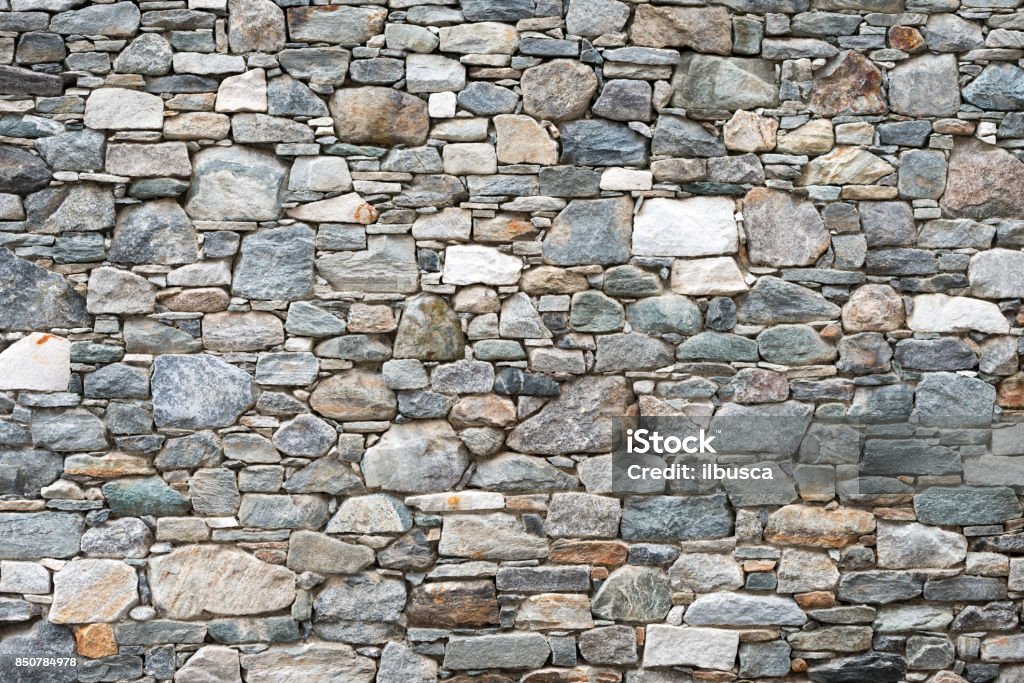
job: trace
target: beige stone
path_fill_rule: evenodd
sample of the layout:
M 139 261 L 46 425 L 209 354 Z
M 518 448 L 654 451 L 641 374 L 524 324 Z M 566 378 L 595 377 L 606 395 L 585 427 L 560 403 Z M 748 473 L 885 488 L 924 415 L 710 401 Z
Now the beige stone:
M 371 205 L 364 201 L 359 194 L 354 192 L 335 197 L 302 205 L 287 211 L 288 216 L 299 220 L 320 223 L 350 223 L 369 224 L 374 222 L 378 216 L 377 210 Z
M 121 561 L 108 559 L 80 559 L 69 563 L 54 575 L 54 588 L 53 601 L 48 614 L 49 622 L 64 624 L 107 623 L 119 621 L 138 603 L 138 578 L 135 569 Z
M 761 152 L 770 151 L 775 148 L 778 125 L 778 121 L 773 118 L 760 116 L 753 112 L 738 110 L 733 115 L 726 123 L 723 128 L 723 137 L 726 148 L 733 151 L 746 152 Z
M 497 157 L 500 162 L 509 164 L 530 163 L 545 165 L 557 164 L 558 157 L 558 145 L 550 136 L 543 126 L 531 117 L 519 115 L 505 114 L 493 117 L 497 138 Z
M 747 291 L 749 288 L 740 269 L 732 257 L 715 257 L 689 260 L 678 259 L 673 262 L 671 273 L 671 287 L 673 292 L 693 296 L 730 296 Z
M 818 155 L 827 153 L 831 150 L 835 142 L 834 134 L 831 122 L 825 119 L 815 119 L 793 130 L 781 133 L 777 137 L 776 151 L 780 153 L 804 155 Z
M 893 173 L 895 169 L 887 162 L 867 151 L 856 147 L 839 147 L 826 155 L 813 159 L 804 169 L 798 183 L 800 185 L 824 185 L 871 184 L 886 175 Z
M 867 284 L 856 289 L 842 309 L 842 321 L 845 332 L 864 332 L 868 331 L 885 332 L 899 329 L 904 326 L 905 318 L 903 301 L 899 294 L 889 285 L 877 284 Z

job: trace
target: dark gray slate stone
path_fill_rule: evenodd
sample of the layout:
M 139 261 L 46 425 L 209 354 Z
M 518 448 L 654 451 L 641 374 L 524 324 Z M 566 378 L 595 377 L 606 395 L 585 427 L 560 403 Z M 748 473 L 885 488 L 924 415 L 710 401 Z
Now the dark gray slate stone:
M 543 242 L 543 252 L 546 261 L 558 265 L 603 264 L 623 263 L 629 259 L 631 251 L 632 216 L 633 202 L 627 197 L 590 200 L 572 200 L 555 219 Z
M 729 362 L 737 361 L 754 362 L 758 361 L 758 347 L 755 341 L 738 335 L 716 332 L 703 332 L 685 341 L 677 348 L 676 357 L 680 360 L 703 360 Z
M 682 117 L 663 113 L 658 119 L 652 143 L 652 154 L 679 157 L 710 157 L 723 156 L 727 153 L 724 144 L 714 132 L 710 131 L 700 124 Z
M 831 660 L 810 666 L 807 676 L 816 683 L 858 683 L 862 681 L 870 681 L 874 683 L 892 683 L 902 680 L 906 670 L 906 661 L 898 655 L 872 652 L 865 654 Z
M 75 34 L 84 35 L 103 35 L 109 37 L 130 37 L 135 34 L 139 27 L 141 19 L 141 14 L 137 6 L 131 2 L 120 2 L 112 4 L 102 4 L 92 5 L 81 9 L 63 12 L 53 17 L 48 28 L 51 32 L 67 35 Z
M 12 451 L 0 450 L 0 495 L 11 495 L 30 498 L 37 498 L 41 487 L 48 485 L 57 479 L 63 470 L 63 458 L 59 455 L 46 451 Z
M 120 363 L 115 363 L 100 368 L 85 376 L 85 396 L 91 398 L 135 398 L 144 399 L 149 397 L 149 375 L 147 369 Z
M 707 496 L 679 497 L 666 496 L 636 497 L 626 497 L 621 522 L 621 536 L 629 541 L 670 541 L 721 538 L 731 534 L 732 522 L 725 493 Z
M 27 193 L 41 189 L 49 183 L 51 174 L 44 161 L 35 155 L 16 147 L 5 145 L 0 145 L 0 192 Z
M 918 385 L 916 393 L 916 409 L 921 418 L 923 424 L 943 427 L 986 426 L 991 423 L 996 392 L 993 386 L 979 379 L 967 377 L 952 373 L 941 372 L 926 375 Z
M 1024 69 L 1009 63 L 995 63 L 987 65 L 982 72 L 963 89 L 963 96 L 965 100 L 985 110 L 1019 111 L 1024 108 Z
M 328 116 L 329 112 L 326 103 L 304 84 L 286 75 L 269 80 L 267 87 L 268 111 L 269 115 L 286 116 L 298 116 L 321 117 Z
M 457 102 L 460 107 L 480 116 L 492 116 L 507 113 L 514 113 L 519 99 L 516 93 L 506 88 L 482 81 L 477 81 L 470 84 L 457 95 Z
M 977 357 L 972 349 L 962 339 L 955 337 L 944 337 L 939 339 L 929 340 L 906 339 L 897 342 L 895 357 L 902 367 L 906 369 L 929 371 L 952 371 L 970 369 L 977 365 Z
M 63 90 L 63 80 L 60 76 L 7 65 L 0 65 L 0 92 L 11 95 L 60 96 Z
M 45 413 L 37 412 L 32 423 L 32 432 L 34 445 L 61 452 L 104 450 L 107 446 L 106 430 L 102 421 L 90 412 L 83 409 L 76 409 L 61 413 Z
M 30 667 L 18 669 L 13 666 L 14 658 L 28 656 L 37 657 L 72 658 L 76 656 L 75 641 L 71 631 L 65 626 L 50 623 L 45 618 L 34 622 L 31 626 L 8 631 L 0 644 L 0 661 L 4 662 L 3 667 L 0 671 L 14 683 L 72 683 L 79 680 L 77 668 L 72 666 Z
M 840 312 L 840 308 L 813 290 L 770 276 L 764 276 L 759 279 L 752 290 L 738 298 L 737 315 L 739 321 L 760 324 L 799 323 L 819 320 L 838 319 Z
M 500 368 L 497 373 L 494 385 L 494 392 L 503 395 L 552 396 L 558 396 L 560 391 L 558 383 L 541 375 L 531 374 L 517 368 L 505 366 Z
M 1007 598 L 1007 586 L 1001 579 L 975 576 L 957 576 L 945 578 L 931 578 L 925 583 L 924 592 L 924 598 L 929 601 L 952 602 L 974 602 L 1000 600 Z
M 501 21 L 514 22 L 534 16 L 536 0 L 461 0 L 461 6 L 463 15 L 467 21 L 475 22 L 488 21 Z
M 963 469 L 959 454 L 949 447 L 932 444 L 922 440 L 904 439 L 866 439 L 864 446 L 864 455 L 860 462 L 860 473 L 868 475 L 943 475 L 960 473 Z
M 978 487 L 959 486 L 955 487 L 931 487 L 914 497 L 914 506 L 918 521 L 926 524 L 960 526 L 994 524 L 998 524 L 1010 519 L 1015 519 L 1021 517 L 1021 506 L 1012 489 L 1005 487 Z
M 45 162 L 55 171 L 87 171 L 103 169 L 105 162 L 105 137 L 102 132 L 88 129 L 77 131 L 70 131 L 36 140 L 35 147 Z
M 559 126 L 562 149 L 560 163 L 589 166 L 641 166 L 647 163 L 647 140 L 624 124 L 598 120 L 578 120 L 564 123 Z
M 241 256 L 235 269 L 232 291 L 235 295 L 252 299 L 289 300 L 300 298 L 308 293 L 313 283 L 315 233 L 308 227 L 301 224 L 286 227 L 262 231 L 246 236 L 241 243 Z
M 739 650 L 740 664 L 739 675 L 754 678 L 765 677 L 778 677 L 785 676 L 789 673 L 791 664 L 790 658 L 791 648 L 788 643 L 781 640 L 761 643 L 742 643 Z
M 869 571 L 851 572 L 842 576 L 840 581 L 837 594 L 840 600 L 855 603 L 882 604 L 912 599 L 921 595 L 923 587 L 923 578 L 910 572 L 875 570 Z
M 217 428 L 229 426 L 255 402 L 252 380 L 248 373 L 217 358 L 210 356 L 163 355 L 157 358 L 153 366 L 152 387 L 155 421 L 158 426 L 191 429 Z
M 81 538 L 84 528 L 84 523 L 81 516 L 71 513 L 46 511 L 30 513 L 0 513 L 0 559 L 21 560 L 33 560 L 47 557 L 70 558 L 79 552 Z M 7 642 L 5 638 L 0 647 L 0 651 Z

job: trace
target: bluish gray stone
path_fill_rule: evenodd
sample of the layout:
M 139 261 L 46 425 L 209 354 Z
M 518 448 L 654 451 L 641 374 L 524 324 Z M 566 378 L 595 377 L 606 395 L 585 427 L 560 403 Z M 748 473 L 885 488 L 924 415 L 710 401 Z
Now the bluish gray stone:
M 519 99 L 516 93 L 506 88 L 482 81 L 471 82 L 465 89 L 458 93 L 457 100 L 459 106 L 479 116 L 491 116 L 508 113 L 514 113 Z
M 255 398 L 252 379 L 248 373 L 213 356 L 164 355 L 157 358 L 153 365 L 152 388 L 155 420 L 158 426 L 191 429 L 200 429 L 224 427 L 233 424 L 239 416 L 254 404 Z
M 560 163 L 588 166 L 643 166 L 647 161 L 647 140 L 624 124 L 594 119 L 571 121 L 561 124 L 559 130 L 562 147 Z
M 196 234 L 187 215 L 173 199 L 161 199 L 122 209 L 119 215 L 109 254 L 110 261 L 121 263 L 176 265 L 192 263 L 199 259 Z
M 627 197 L 592 200 L 573 200 L 558 214 L 543 241 L 543 254 L 548 262 L 558 265 L 605 264 L 623 263 L 629 259 L 631 251 L 632 218 L 633 202 Z
M 742 322 L 762 324 L 799 323 L 821 320 L 838 319 L 840 312 L 839 307 L 825 299 L 821 294 L 794 283 L 790 283 L 772 276 L 762 276 L 749 292 L 739 297 L 737 304 L 737 318 Z
M 652 154 L 679 157 L 709 157 L 724 156 L 726 152 L 725 146 L 716 133 L 710 132 L 700 124 L 682 117 L 662 113 L 658 118 L 652 143 Z
M 760 354 L 767 361 L 784 365 L 810 365 L 827 363 L 835 359 L 837 355 L 836 349 L 811 327 L 806 325 L 780 325 L 767 329 L 757 336 L 757 342 Z
M 626 316 L 634 330 L 651 334 L 662 334 L 671 333 L 683 335 L 693 335 L 700 331 L 702 319 L 699 307 L 685 296 L 668 294 L 659 296 L 648 297 L 627 306 Z
M 33 445 L 60 452 L 105 450 L 107 446 L 106 430 L 101 420 L 89 411 L 80 408 L 62 413 L 37 413 L 32 423 Z
M 914 507 L 918 521 L 926 524 L 958 526 L 996 524 L 1020 517 L 1022 508 L 1012 490 L 1007 487 L 970 487 L 966 486 L 946 487 L 934 486 L 914 496 Z
M 0 495 L 10 495 L 28 498 L 37 498 L 41 488 L 54 482 L 63 471 L 63 458 L 57 454 L 40 450 L 0 450 Z M 16 441 L 8 445 L 25 445 L 25 440 L 8 438 L 7 441 Z
M 967 377 L 952 373 L 943 372 L 927 374 L 919 384 L 916 393 L 916 411 L 920 416 L 923 424 L 943 427 L 960 426 L 988 426 L 992 420 L 992 412 L 996 393 L 994 387 L 980 379 Z
M 179 516 L 187 514 L 191 507 L 189 501 L 181 493 L 169 487 L 158 475 L 144 478 L 121 479 L 104 484 L 102 490 L 111 514 L 117 517 L 137 517 L 148 515 L 156 517 Z
M 732 521 L 725 494 L 716 494 L 705 496 L 679 497 L 670 496 L 626 497 L 621 524 L 621 537 L 629 541 L 671 541 L 720 538 L 730 535 L 732 528 Z
M 680 360 L 704 360 L 728 362 L 741 361 L 758 361 L 758 346 L 756 341 L 738 335 L 715 332 L 703 332 L 687 340 L 677 348 L 676 357 Z

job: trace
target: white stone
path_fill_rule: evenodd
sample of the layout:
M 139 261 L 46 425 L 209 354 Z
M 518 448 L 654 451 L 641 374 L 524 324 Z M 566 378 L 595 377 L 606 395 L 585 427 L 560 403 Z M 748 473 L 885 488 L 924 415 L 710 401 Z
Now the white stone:
M 245 61 L 243 57 L 229 55 L 192 52 L 181 52 L 173 54 L 173 68 L 176 73 L 184 73 L 200 75 L 219 75 L 241 73 L 245 71 Z
M 219 260 L 215 261 L 204 261 L 183 266 L 171 271 L 167 274 L 166 281 L 168 286 L 202 287 L 230 285 L 232 277 L 230 265 L 227 261 Z
M 373 207 L 362 199 L 359 194 L 355 192 L 303 205 L 287 210 L 288 216 L 299 220 L 320 223 L 349 223 L 370 224 L 376 220 L 378 213 Z
M 472 228 L 472 212 L 467 209 L 448 207 L 435 214 L 426 214 L 418 216 L 412 225 L 412 236 L 417 239 L 446 240 L 469 240 Z
M 86 103 L 84 121 L 87 128 L 113 130 L 160 130 L 163 126 L 163 100 L 159 96 L 142 92 L 120 88 L 101 88 L 91 92 Z
M 644 256 L 679 256 L 683 257 L 704 256 L 735 253 L 738 247 L 738 238 L 736 221 L 734 216 L 735 204 L 732 199 L 721 197 L 695 197 L 681 200 L 664 198 L 655 198 L 646 200 L 635 218 L 632 238 L 633 254 Z
M 438 92 L 429 95 L 428 104 L 428 113 L 431 118 L 451 118 L 455 116 L 457 109 L 457 95 L 453 92 Z
M 1009 331 L 1009 323 L 997 305 L 994 303 L 966 297 L 951 297 L 941 293 L 917 295 L 913 300 L 913 312 L 908 321 L 909 328 L 914 331 L 931 332 L 964 332 L 972 330 L 988 333 L 1004 334 Z
M 88 281 L 87 310 L 94 314 L 145 314 L 153 312 L 155 305 L 155 287 L 146 279 L 134 273 L 109 267 L 101 267 L 92 270 Z
M 493 174 L 497 172 L 497 160 L 494 147 L 486 143 L 453 143 L 444 146 L 442 154 L 443 158 L 444 172 L 453 175 L 482 175 Z
M 674 260 L 671 272 L 671 287 L 674 293 L 696 296 L 731 296 L 749 290 L 743 275 L 733 257 L 714 257 L 694 260 Z
M 687 627 L 653 624 L 647 628 L 643 667 L 691 666 L 728 671 L 734 666 L 739 644 L 739 632 L 721 629 Z
M 876 529 L 877 540 L 876 547 L 878 567 L 890 569 L 935 568 L 951 567 L 963 561 L 967 553 L 967 539 L 961 534 L 918 523 L 899 523 L 879 520 Z
M 135 569 L 121 561 L 108 559 L 79 559 L 64 566 L 54 577 L 54 588 L 53 601 L 48 614 L 48 620 L 52 623 L 69 623 L 74 624 L 115 622 L 124 617 L 138 602 L 137 584 L 138 580 Z
M 330 156 L 308 156 L 296 158 L 290 171 L 288 189 L 294 191 L 329 192 L 342 192 L 350 190 L 352 186 L 352 180 L 346 160 L 342 157 Z
M 505 254 L 494 248 L 475 245 L 449 246 L 445 253 L 445 262 L 442 280 L 447 284 L 463 285 L 476 284 L 509 285 L 517 284 L 522 268 L 522 261 L 517 257 Z
M 218 89 L 215 108 L 219 112 L 266 112 L 268 107 L 266 75 L 264 69 L 255 69 L 242 74 L 225 78 L 221 83 Z
M 465 511 L 478 510 L 497 510 L 504 509 L 505 503 L 503 493 L 469 490 L 464 490 L 456 493 L 438 493 L 410 496 L 405 499 L 405 505 L 427 512 Z
M 466 67 L 456 60 L 433 54 L 409 54 L 406 59 L 406 90 L 410 93 L 427 93 L 462 90 L 466 84 Z
M 71 375 L 70 366 L 70 353 L 71 345 L 68 340 L 54 335 L 39 333 L 33 333 L 14 343 L 0 353 L 0 390 L 67 391 Z
M 1001 299 L 1018 298 L 1024 296 L 1024 252 L 1000 248 L 978 252 L 971 257 L 969 269 L 971 292 L 974 296 L 993 299 Z
M 602 174 L 600 181 L 600 189 L 611 191 L 636 191 L 651 190 L 653 183 L 653 176 L 651 171 L 635 169 L 617 168 L 608 168 Z
M 46 568 L 33 562 L 3 561 L 0 564 L 0 593 L 12 593 L 36 595 L 44 595 L 50 593 L 50 575 Z

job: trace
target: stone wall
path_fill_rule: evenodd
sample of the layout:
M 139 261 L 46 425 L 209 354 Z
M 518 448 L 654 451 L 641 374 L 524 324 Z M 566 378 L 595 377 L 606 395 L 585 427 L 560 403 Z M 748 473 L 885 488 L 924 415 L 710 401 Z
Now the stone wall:
M 1024 374 L 1018 374 L 1024 270 L 1024 16 L 1019 0 L 725 0 L 687 5 L 614 0 L 276 0 L 0 0 L 0 678 L 4 681 L 205 681 L 378 683 L 672 683 L 746 681 L 1017 683 L 1024 680 L 1024 638 L 1018 620 L 1024 588 L 1024 432 L 988 427 L 1024 407 Z M 772 466 L 777 479 L 750 495 L 728 487 L 618 493 L 609 485 L 614 418 L 710 415 L 762 418 L 761 446 L 731 460 Z M 77 656 L 79 667 L 18 667 L 16 656 Z M 868 423 L 860 435 L 845 430 L 844 416 Z M 779 425 L 797 422 L 796 439 L 780 438 Z

